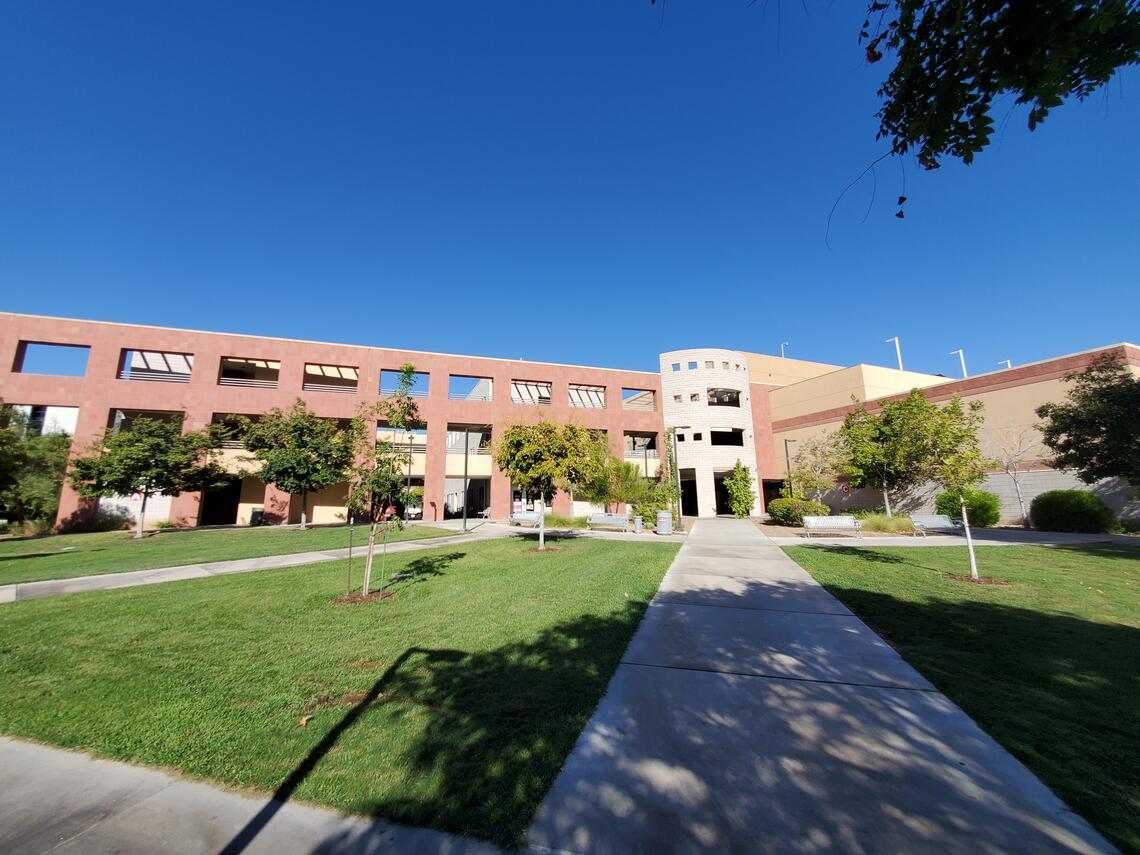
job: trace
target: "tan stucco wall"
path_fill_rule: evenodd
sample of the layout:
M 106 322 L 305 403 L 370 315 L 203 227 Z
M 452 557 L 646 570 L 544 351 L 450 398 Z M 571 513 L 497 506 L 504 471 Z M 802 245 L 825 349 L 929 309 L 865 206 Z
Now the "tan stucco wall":
M 860 402 L 906 392 L 914 388 L 924 388 L 952 381 L 948 378 L 915 372 L 903 371 L 880 366 L 860 364 L 821 375 L 790 386 L 772 390 L 769 394 L 772 421 L 777 421 L 852 404 L 852 398 Z
M 265 485 L 255 477 L 246 477 L 242 481 L 238 507 L 237 520 L 238 525 L 249 525 L 251 514 L 253 508 L 263 508 L 265 499 Z
M 787 385 L 836 371 L 841 366 L 755 353 L 741 352 L 747 363 L 750 382 L 771 385 Z
M 493 473 L 493 461 L 491 455 L 468 454 L 467 459 L 467 477 L 472 478 L 489 478 Z M 445 475 L 450 478 L 462 478 L 464 474 L 464 454 L 450 453 L 446 455 Z M 416 469 L 413 461 L 413 475 Z

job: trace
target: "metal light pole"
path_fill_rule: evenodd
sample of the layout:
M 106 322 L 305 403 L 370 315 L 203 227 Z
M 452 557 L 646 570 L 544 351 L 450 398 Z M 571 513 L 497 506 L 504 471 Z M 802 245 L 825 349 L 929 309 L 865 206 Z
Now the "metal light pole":
M 788 342 L 782 342 L 780 345 L 780 354 L 781 358 L 785 358 L 785 348 L 791 344 Z
M 682 491 L 677 439 L 677 432 L 680 430 L 687 430 L 690 426 L 677 426 L 673 428 L 673 459 L 677 472 L 677 487 L 678 491 L 677 502 L 678 531 L 683 533 L 683 507 L 681 499 Z
M 469 491 L 468 466 L 469 432 L 466 427 L 464 430 L 465 439 L 464 460 L 464 483 L 463 504 L 462 531 L 467 532 L 467 521 L 468 515 L 467 510 L 467 506 Z
M 996 364 L 1004 365 L 1007 370 L 1012 368 L 1011 360 L 1007 359 L 1005 360 L 1001 360 Z
M 798 441 L 794 439 L 785 439 L 784 442 L 785 447 L 786 467 L 789 494 L 789 498 L 794 497 L 794 487 L 792 479 L 792 469 L 790 461 L 790 444 Z
M 900 340 L 897 336 L 885 340 L 885 343 L 889 343 L 893 342 L 895 346 L 898 369 L 900 371 L 904 370 L 903 365 L 903 360 L 901 354 Z
M 407 498 L 410 494 L 412 475 L 412 443 L 413 435 L 410 430 L 408 434 L 409 452 L 409 457 L 407 478 L 405 499 L 404 518 L 406 522 L 409 518 L 408 503 Z
M 968 376 L 964 354 L 964 350 L 960 349 L 951 352 L 947 355 L 959 355 L 963 378 L 967 378 Z

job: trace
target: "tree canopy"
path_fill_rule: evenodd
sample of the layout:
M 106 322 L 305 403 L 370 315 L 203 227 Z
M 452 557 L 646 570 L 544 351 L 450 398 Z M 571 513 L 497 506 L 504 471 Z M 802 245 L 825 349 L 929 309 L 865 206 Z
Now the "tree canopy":
M 1035 411 L 1043 421 L 1040 426 L 1044 443 L 1054 452 L 1054 464 L 1057 468 L 1076 469 L 1081 480 L 1089 484 L 1105 478 L 1121 477 L 1135 487 L 1140 487 L 1140 379 L 1113 355 L 1105 355 L 1095 360 L 1085 371 L 1065 377 L 1070 386 L 1066 401 L 1044 404 Z
M 600 459 L 597 439 L 588 429 L 574 424 L 560 425 L 545 421 L 530 425 L 513 425 L 504 430 L 496 445 L 494 456 L 497 467 L 509 476 L 515 487 L 547 494 L 557 489 L 580 490 L 598 475 L 599 460 L 604 461 L 604 451 Z
M 71 438 L 65 434 L 55 433 L 42 434 L 29 429 L 25 419 L 17 411 L 0 403 L 0 508 L 8 518 L 22 523 L 32 521 L 47 523 L 53 520 L 58 509 L 60 490 L 64 481 Z
M 878 92 L 881 99 L 879 138 L 889 139 L 892 153 L 902 155 L 914 150 L 922 167 L 936 169 L 944 155 L 956 157 L 967 163 L 990 143 L 994 127 L 992 111 L 996 99 L 1011 95 L 1014 104 L 1029 104 L 1028 127 L 1033 130 L 1068 97 L 1083 99 L 1109 81 L 1118 68 L 1140 62 L 1140 6 L 1132 0 L 871 0 L 860 34 L 867 60 L 874 63 L 893 53 L 897 60 Z
M 108 429 L 103 438 L 74 461 L 70 477 L 72 484 L 84 498 L 123 496 L 138 492 L 142 497 L 135 536 L 141 538 L 147 501 L 153 495 L 177 496 L 184 492 L 209 489 L 222 483 L 227 474 L 213 461 L 215 439 L 209 431 L 182 432 L 180 422 L 139 416 L 127 428 L 120 430 Z

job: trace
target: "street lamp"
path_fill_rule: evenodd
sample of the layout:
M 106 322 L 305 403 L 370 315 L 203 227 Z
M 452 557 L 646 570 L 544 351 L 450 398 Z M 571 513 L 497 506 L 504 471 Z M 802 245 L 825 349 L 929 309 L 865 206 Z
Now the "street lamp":
M 1007 370 L 1012 368 L 1012 364 L 1011 360 L 1007 359 L 1005 360 L 1001 360 L 996 364 L 1004 365 Z
M 903 363 L 899 338 L 897 336 L 885 340 L 885 343 L 889 343 L 893 342 L 895 346 L 898 370 L 903 371 Z
M 780 344 L 780 354 L 781 358 L 785 358 L 785 348 L 791 344 L 785 341 Z
M 790 444 L 798 440 L 785 438 L 784 440 L 786 463 L 786 469 L 788 485 L 789 498 L 794 498 L 794 487 L 792 479 L 792 469 L 790 461 Z
M 677 501 L 677 512 L 678 532 L 684 532 L 683 521 L 683 509 L 681 499 L 682 492 L 677 440 L 677 432 L 680 430 L 688 430 L 691 426 L 675 426 L 673 429 L 673 461 L 677 471 L 677 488 L 678 492 Z
M 468 465 L 469 431 L 466 426 L 464 429 L 464 473 L 463 477 L 464 481 L 462 531 L 467 532 L 467 505 L 469 493 Z
M 963 350 L 959 349 L 949 353 L 948 355 L 959 355 L 962 372 L 962 376 L 964 379 L 968 377 L 966 363 Z

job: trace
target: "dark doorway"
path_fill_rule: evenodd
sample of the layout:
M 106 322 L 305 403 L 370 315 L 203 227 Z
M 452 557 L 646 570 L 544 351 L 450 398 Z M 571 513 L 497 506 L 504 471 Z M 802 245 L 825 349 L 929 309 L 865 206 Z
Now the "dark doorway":
M 771 501 L 781 497 L 781 491 L 785 482 L 782 480 L 763 480 L 762 485 L 764 509 L 766 509 Z
M 715 511 L 718 516 L 723 515 L 732 515 L 729 496 L 727 489 L 724 483 L 725 479 L 732 472 L 726 471 L 724 472 L 714 472 L 713 477 L 714 481 Z
M 241 491 L 241 478 L 234 477 L 229 480 L 224 487 L 214 490 L 203 491 L 199 522 L 199 526 L 230 525 L 236 525 Z
M 697 496 L 696 477 L 695 469 L 679 469 L 679 475 L 681 482 L 681 493 L 680 497 L 681 511 L 684 516 L 692 517 L 699 516 L 699 508 Z

